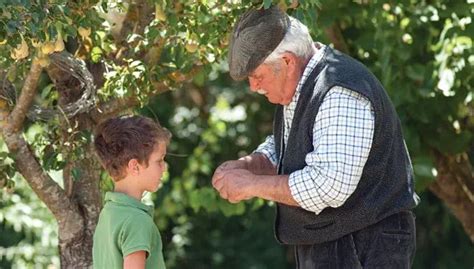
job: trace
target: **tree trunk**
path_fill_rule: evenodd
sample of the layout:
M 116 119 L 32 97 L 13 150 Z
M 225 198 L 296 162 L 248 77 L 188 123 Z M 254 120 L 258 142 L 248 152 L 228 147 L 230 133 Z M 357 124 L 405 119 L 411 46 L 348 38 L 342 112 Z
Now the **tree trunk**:
M 474 182 L 473 171 L 468 157 L 466 153 L 454 156 L 448 156 L 437 153 L 436 158 L 438 173 L 437 179 L 428 187 L 432 192 L 445 203 L 452 212 L 461 223 L 464 229 L 473 243 L 474 241 Z
M 96 123 L 90 117 L 89 113 L 83 113 L 69 119 L 65 118 L 60 118 L 61 130 L 61 140 L 63 144 L 70 143 L 68 147 L 62 147 L 62 153 L 68 161 L 63 170 L 64 189 L 67 196 L 77 207 L 80 217 L 81 229 L 77 231 L 71 237 L 71 231 L 65 227 L 59 225 L 59 251 L 61 264 L 61 268 L 87 268 L 92 266 L 92 251 L 93 235 L 98 219 L 101 207 L 101 196 L 99 187 L 100 175 L 101 170 L 93 151 L 93 146 L 90 139 L 83 140 L 82 138 L 91 136 Z M 59 105 L 65 105 L 74 102 L 81 96 L 83 90 L 80 84 L 71 74 L 50 64 L 47 71 L 49 76 L 54 82 L 59 93 Z M 57 219 L 59 224 L 72 221 L 68 219 Z
M 78 268 L 92 268 L 92 234 L 85 232 L 80 236 L 76 238 L 72 238 L 67 242 L 59 241 L 59 252 L 61 268 L 63 269 Z M 66 231 L 59 231 L 59 237 L 61 237 L 61 233 L 63 233 Z
M 77 205 L 81 216 L 82 230 L 73 237 L 69 237 L 64 240 L 62 235 L 69 233 L 68 229 L 63 229 L 59 228 L 59 252 L 61 264 L 61 268 L 87 268 L 92 266 L 92 251 L 93 235 L 98 219 L 101 207 L 101 197 L 99 188 L 100 174 L 100 170 L 93 154 L 91 144 L 88 144 L 83 159 L 75 161 L 73 160 L 67 164 L 64 170 L 65 189 L 68 195 Z M 79 178 L 75 179 L 72 172 L 75 168 L 79 173 Z

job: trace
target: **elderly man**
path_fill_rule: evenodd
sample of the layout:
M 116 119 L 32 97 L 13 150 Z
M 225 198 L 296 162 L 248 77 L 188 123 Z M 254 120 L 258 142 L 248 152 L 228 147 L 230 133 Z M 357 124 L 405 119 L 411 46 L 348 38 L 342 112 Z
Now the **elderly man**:
M 275 236 L 281 244 L 295 245 L 295 258 L 298 268 L 410 268 L 415 250 L 415 222 L 411 209 L 415 207 L 419 200 L 414 191 L 412 166 L 403 138 L 399 119 L 391 102 L 379 81 L 359 62 L 323 44 L 313 42 L 305 25 L 273 6 L 269 9 L 249 10 L 239 19 L 232 34 L 229 55 L 230 75 L 237 80 L 248 78 L 252 91 L 265 95 L 268 101 L 277 105 L 274 120 L 273 134 L 250 155 L 237 160 L 227 161 L 217 168 L 212 178 L 213 185 L 222 198 L 234 203 L 256 197 L 277 202 Z

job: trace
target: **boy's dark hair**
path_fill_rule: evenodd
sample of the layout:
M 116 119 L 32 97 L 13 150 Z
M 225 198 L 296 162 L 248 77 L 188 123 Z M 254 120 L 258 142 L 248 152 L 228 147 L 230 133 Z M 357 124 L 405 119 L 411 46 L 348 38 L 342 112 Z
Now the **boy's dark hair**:
M 156 144 L 160 142 L 168 144 L 171 138 L 171 133 L 165 128 L 160 126 L 160 124 L 148 118 L 141 116 L 124 116 L 109 119 L 99 124 L 96 129 L 94 144 L 95 150 L 103 166 L 109 173 L 112 178 L 117 181 L 125 177 L 124 170 L 128 163 L 132 159 L 137 159 L 139 163 L 147 166 L 149 157 L 153 151 Z

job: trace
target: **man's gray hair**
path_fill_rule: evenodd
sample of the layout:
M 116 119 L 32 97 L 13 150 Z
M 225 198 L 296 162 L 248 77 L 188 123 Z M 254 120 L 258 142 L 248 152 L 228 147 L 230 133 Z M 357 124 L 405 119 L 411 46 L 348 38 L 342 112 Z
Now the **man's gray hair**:
M 302 59 L 308 59 L 314 54 L 315 48 L 313 41 L 306 26 L 298 20 L 290 16 L 289 16 L 291 24 L 283 39 L 274 51 L 265 59 L 264 64 L 270 64 L 280 58 L 282 54 L 286 52 L 290 52 L 294 54 L 298 57 Z

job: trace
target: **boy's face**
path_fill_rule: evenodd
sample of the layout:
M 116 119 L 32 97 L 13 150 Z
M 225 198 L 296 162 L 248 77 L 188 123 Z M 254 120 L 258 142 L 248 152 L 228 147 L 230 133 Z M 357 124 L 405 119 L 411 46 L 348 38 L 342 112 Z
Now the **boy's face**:
M 149 192 L 153 192 L 157 191 L 160 185 L 163 172 L 166 170 L 166 164 L 164 160 L 166 153 L 166 144 L 160 141 L 155 147 L 148 160 L 148 166 L 140 165 L 140 182 L 144 190 Z

